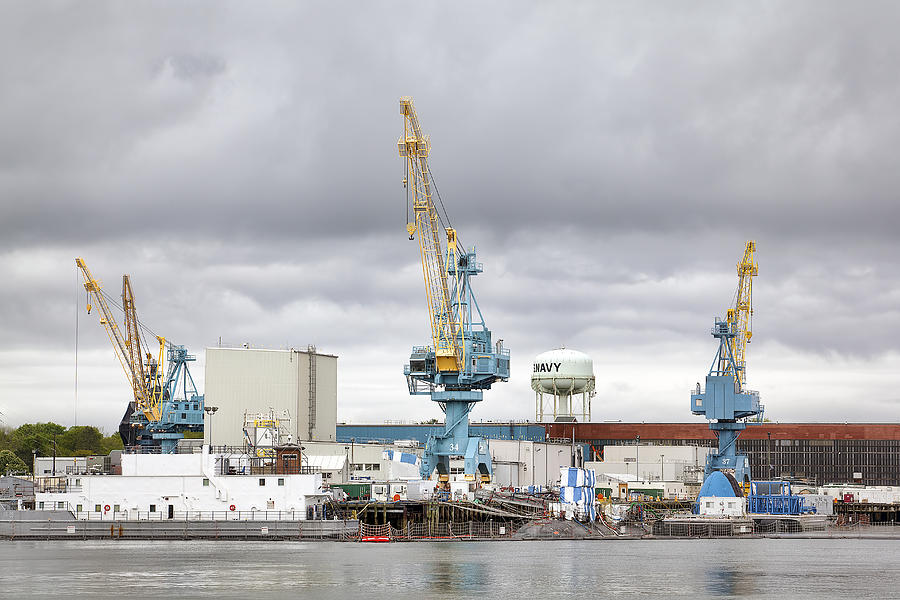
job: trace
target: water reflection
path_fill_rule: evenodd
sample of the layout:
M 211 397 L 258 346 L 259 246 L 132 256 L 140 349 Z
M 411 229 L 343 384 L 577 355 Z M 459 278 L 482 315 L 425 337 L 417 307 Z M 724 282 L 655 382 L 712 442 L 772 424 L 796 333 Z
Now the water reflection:
M 451 557 L 446 559 L 439 559 L 431 563 L 430 587 L 435 591 L 446 592 L 481 589 L 487 587 L 487 569 L 484 563 L 468 561 L 459 561 Z
M 755 577 L 744 570 L 728 566 L 720 566 L 706 571 L 706 578 L 707 590 L 714 596 L 742 596 L 756 594 Z

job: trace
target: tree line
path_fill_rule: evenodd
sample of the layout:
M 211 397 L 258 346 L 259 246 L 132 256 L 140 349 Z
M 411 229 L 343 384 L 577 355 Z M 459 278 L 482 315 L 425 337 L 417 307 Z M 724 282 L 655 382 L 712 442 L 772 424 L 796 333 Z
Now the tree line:
M 39 456 L 52 456 L 56 447 L 56 456 L 75 456 L 108 455 L 111 450 L 124 448 L 119 433 L 106 436 L 94 426 L 78 426 L 66 427 L 52 422 L 24 424 L 15 429 L 8 427 L 0 427 L 0 475 L 8 473 L 30 473 L 33 468 L 33 458 L 35 454 Z

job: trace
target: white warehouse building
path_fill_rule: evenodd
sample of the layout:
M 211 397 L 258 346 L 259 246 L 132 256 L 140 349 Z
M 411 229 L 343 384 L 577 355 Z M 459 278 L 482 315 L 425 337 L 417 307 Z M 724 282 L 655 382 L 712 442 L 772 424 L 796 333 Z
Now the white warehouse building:
M 205 388 L 205 406 L 209 409 L 215 407 L 216 412 L 206 416 L 204 442 L 216 446 L 243 446 L 244 414 L 264 414 L 273 411 L 279 418 L 286 412 L 290 418 L 289 429 L 295 441 L 315 440 L 332 441 L 336 440 L 337 394 L 337 356 L 318 353 L 315 348 L 282 350 L 241 347 L 237 348 L 210 347 L 206 349 Z

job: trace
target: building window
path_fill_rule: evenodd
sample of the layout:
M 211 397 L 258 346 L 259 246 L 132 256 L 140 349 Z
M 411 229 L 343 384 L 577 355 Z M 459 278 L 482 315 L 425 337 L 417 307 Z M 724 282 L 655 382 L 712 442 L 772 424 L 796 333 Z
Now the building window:
M 76 479 L 75 482 L 75 486 L 81 486 L 81 481 L 80 479 Z
M 66 507 L 66 503 L 62 501 L 58 501 L 57 504 L 57 508 L 60 509 L 65 509 Z
M 38 504 L 38 508 L 39 510 L 43 510 L 44 508 L 44 502 L 39 502 Z
M 205 487 L 208 487 L 209 485 L 209 480 L 208 478 L 204 478 L 202 481 L 202 485 Z
M 260 478 L 259 481 L 259 486 L 265 486 L 265 480 L 264 478 Z
M 116 513 L 120 512 L 120 505 L 116 504 L 115 504 L 113 508 L 113 512 Z
M 181 413 L 181 418 L 182 420 L 186 420 L 186 413 Z
M 100 511 L 101 513 L 102 508 L 101 504 L 96 504 L 95 507 L 95 512 L 99 513 Z
M 278 486 L 284 486 L 285 482 L 284 478 L 278 478 Z
M 156 506 L 155 504 L 151 504 L 150 506 L 149 504 L 149 512 L 154 513 L 156 512 Z
M 324 472 L 323 474 L 323 478 L 326 479 L 331 479 L 332 477 L 332 473 L 330 472 Z
M 82 512 L 83 510 L 83 506 L 82 504 L 78 504 L 77 506 L 76 504 L 76 512 Z

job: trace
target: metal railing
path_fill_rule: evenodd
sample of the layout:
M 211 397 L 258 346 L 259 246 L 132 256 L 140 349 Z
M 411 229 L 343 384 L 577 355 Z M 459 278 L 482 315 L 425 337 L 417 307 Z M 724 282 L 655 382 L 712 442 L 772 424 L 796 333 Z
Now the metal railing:
M 122 511 L 72 511 L 77 520 L 102 521 L 255 521 L 318 521 L 323 519 L 308 519 L 309 511 L 276 511 L 272 510 L 264 511 L 232 511 L 228 510 L 220 511 L 175 511 L 171 516 L 165 511 L 141 511 L 126 510 Z
M 464 521 L 462 522 L 425 523 L 410 523 L 400 530 L 388 524 L 376 525 L 360 524 L 358 535 L 348 537 L 368 542 L 370 538 L 386 538 L 391 541 L 436 540 L 508 539 L 517 532 L 521 525 L 517 523 L 489 521 L 485 522 L 475 521 Z

